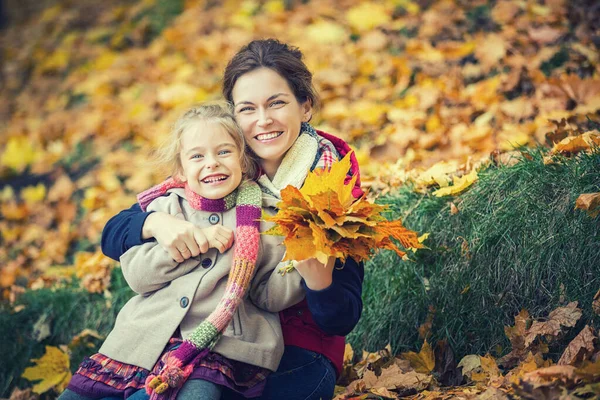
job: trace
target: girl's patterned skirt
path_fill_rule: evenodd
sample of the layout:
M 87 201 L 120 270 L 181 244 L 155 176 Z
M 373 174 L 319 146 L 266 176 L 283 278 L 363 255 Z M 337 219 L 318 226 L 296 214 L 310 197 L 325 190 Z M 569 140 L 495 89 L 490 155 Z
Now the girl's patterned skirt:
M 80 395 L 96 399 L 108 397 L 117 397 L 126 399 L 144 387 L 144 383 L 149 373 L 146 369 L 114 360 L 101 354 L 96 353 L 82 362 L 66 388 Z M 202 379 L 228 388 L 246 398 L 257 397 L 261 395 L 266 383 L 266 378 L 271 371 L 264 368 L 228 359 L 216 353 L 209 352 L 207 356 L 199 361 L 189 379 Z M 170 352 L 178 348 L 183 339 L 177 338 L 171 338 L 153 370 L 158 371 L 162 368 L 169 356 Z

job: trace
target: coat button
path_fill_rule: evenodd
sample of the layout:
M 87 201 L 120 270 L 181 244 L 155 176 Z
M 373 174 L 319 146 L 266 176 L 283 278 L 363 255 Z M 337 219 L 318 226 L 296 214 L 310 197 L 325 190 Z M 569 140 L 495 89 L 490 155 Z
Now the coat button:
M 301 310 L 299 310 L 296 312 L 297 316 L 302 316 L 303 315 L 303 311 Z
M 202 268 L 209 268 L 212 264 L 212 260 L 210 258 L 206 258 L 201 261 Z
M 217 214 L 214 213 L 210 215 L 208 221 L 213 225 L 217 225 L 215 224 L 219 223 L 220 219 L 218 214 Z
M 180 305 L 182 308 L 186 308 L 189 304 L 189 300 L 187 296 L 186 298 L 185 296 L 180 299 Z

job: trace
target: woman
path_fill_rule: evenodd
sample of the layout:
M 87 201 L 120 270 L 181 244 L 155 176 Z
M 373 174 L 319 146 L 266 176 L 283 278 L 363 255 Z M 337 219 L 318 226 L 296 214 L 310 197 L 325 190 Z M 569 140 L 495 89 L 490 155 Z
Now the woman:
M 234 105 L 235 116 L 243 131 L 246 141 L 259 160 L 263 173 L 258 180 L 263 192 L 274 197 L 280 197 L 279 191 L 290 184 L 300 188 L 309 171 L 319 167 L 329 167 L 334 159 L 342 158 L 349 150 L 348 144 L 339 139 L 314 129 L 308 124 L 319 101 L 312 83 L 312 75 L 302 60 L 302 52 L 274 39 L 254 41 L 243 47 L 231 60 L 224 71 L 223 96 Z M 364 267 L 350 259 L 344 265 L 338 260 L 323 265 L 314 258 L 297 263 L 296 269 L 302 277 L 306 297 L 304 301 L 281 312 L 280 317 L 286 346 L 282 360 L 277 371 L 269 376 L 262 399 L 327 399 L 332 397 L 336 378 L 341 372 L 345 343 L 344 338 L 358 322 L 362 309 L 361 293 Z M 130 247 L 154 239 L 169 251 L 174 260 L 181 262 L 206 250 L 197 245 L 203 242 L 202 233 L 192 224 L 163 213 L 143 213 L 137 204 L 110 219 L 102 233 L 102 250 L 108 256 L 116 260 Z M 354 157 L 350 174 L 359 176 L 358 166 Z M 356 198 L 361 194 L 359 178 L 353 192 Z

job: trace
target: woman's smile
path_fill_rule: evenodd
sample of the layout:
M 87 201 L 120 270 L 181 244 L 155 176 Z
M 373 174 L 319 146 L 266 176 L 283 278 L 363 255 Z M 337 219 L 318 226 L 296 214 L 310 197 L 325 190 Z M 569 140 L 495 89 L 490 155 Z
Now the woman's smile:
M 257 140 L 262 143 L 269 142 L 279 137 L 283 134 L 283 131 L 276 131 L 272 132 L 260 133 L 253 138 Z

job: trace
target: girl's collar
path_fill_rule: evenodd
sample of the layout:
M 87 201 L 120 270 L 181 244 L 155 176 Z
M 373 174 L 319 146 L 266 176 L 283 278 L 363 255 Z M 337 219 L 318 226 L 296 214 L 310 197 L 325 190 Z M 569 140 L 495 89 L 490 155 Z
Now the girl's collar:
M 213 212 L 222 212 L 233 208 L 236 204 L 238 188 L 223 198 L 221 199 L 208 199 L 201 196 L 190 189 L 187 183 L 184 185 L 186 198 L 191 207 L 198 210 Z

